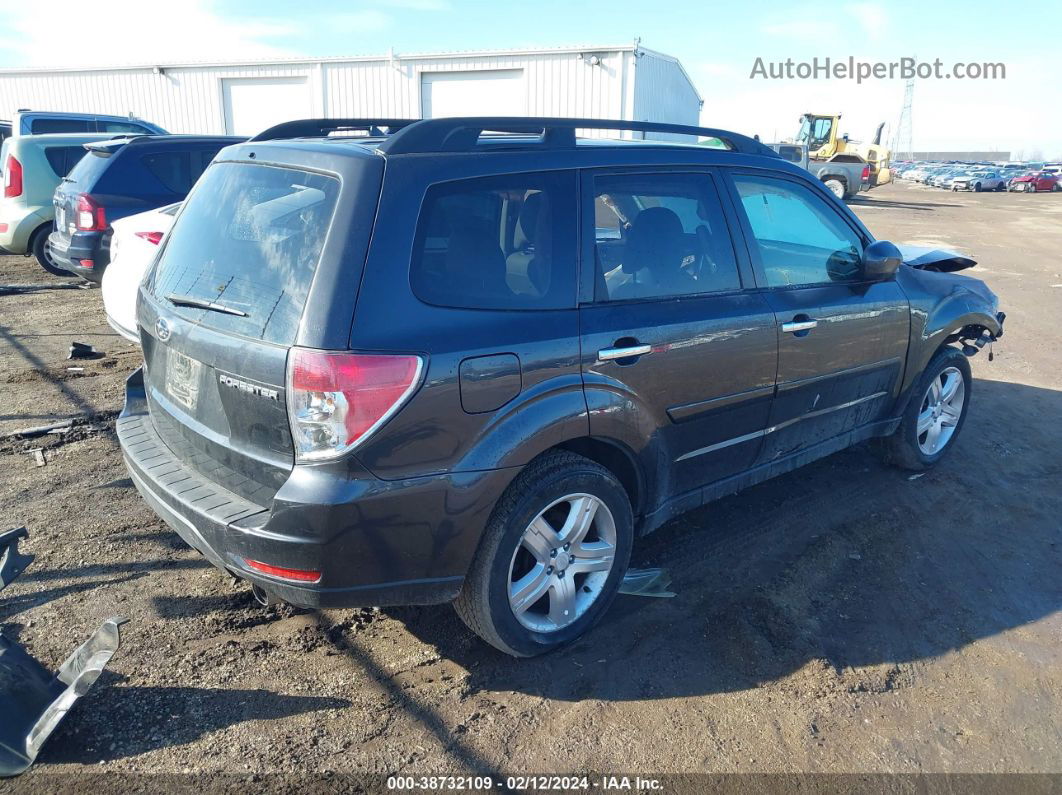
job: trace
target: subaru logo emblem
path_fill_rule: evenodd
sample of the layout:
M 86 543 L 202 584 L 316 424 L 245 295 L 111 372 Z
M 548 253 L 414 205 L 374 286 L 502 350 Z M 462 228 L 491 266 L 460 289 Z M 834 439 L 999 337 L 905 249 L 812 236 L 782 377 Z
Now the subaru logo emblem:
M 156 334 L 159 340 L 163 342 L 167 341 L 171 335 L 171 329 L 169 323 L 161 317 L 156 320 L 155 327 Z

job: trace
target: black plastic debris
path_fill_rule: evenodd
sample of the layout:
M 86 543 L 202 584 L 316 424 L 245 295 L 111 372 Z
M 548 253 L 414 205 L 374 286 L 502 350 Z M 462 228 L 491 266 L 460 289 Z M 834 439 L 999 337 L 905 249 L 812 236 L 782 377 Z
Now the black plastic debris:
M 105 354 L 102 352 L 96 351 L 92 345 L 75 341 L 71 344 L 68 359 L 95 359 L 102 358 Z
M 25 771 L 34 761 L 43 745 L 75 702 L 92 687 L 120 644 L 120 627 L 127 619 L 115 617 L 106 620 L 85 642 L 72 653 L 54 675 L 13 641 L 0 635 L 0 771 L 0 777 L 15 776 Z M 23 527 L 0 533 L 0 591 L 28 567 L 33 558 L 18 551 L 18 541 L 29 536 Z
M 637 569 L 631 568 L 626 572 L 619 589 L 619 593 L 631 595 L 658 597 L 673 597 L 677 594 L 670 590 L 671 578 L 666 569 L 658 568 Z

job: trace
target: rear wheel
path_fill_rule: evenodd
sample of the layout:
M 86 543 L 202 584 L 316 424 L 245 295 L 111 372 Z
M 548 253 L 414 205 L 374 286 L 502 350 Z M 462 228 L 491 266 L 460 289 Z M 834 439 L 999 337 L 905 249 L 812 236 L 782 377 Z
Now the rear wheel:
M 915 471 L 928 469 L 937 463 L 953 445 L 965 420 L 971 393 L 971 372 L 968 358 L 960 351 L 951 347 L 943 347 L 933 358 L 922 375 L 913 397 L 904 413 L 900 426 L 893 435 L 884 440 L 886 460 L 902 468 Z
M 506 491 L 494 511 L 455 607 L 462 620 L 483 639 L 502 651 L 515 656 L 532 656 L 549 651 L 580 637 L 599 620 L 614 599 L 628 565 L 633 537 L 633 519 L 628 495 L 612 473 L 589 459 L 568 452 L 548 453 L 527 467 Z
M 843 200 L 845 198 L 846 188 L 845 183 L 841 180 L 837 178 L 829 178 L 823 181 L 824 185 L 839 199 Z
M 31 246 L 33 256 L 41 267 L 50 273 L 57 276 L 72 277 L 75 275 L 57 266 L 52 259 L 50 253 L 48 243 L 49 227 L 45 226 L 37 230 L 34 234 Z

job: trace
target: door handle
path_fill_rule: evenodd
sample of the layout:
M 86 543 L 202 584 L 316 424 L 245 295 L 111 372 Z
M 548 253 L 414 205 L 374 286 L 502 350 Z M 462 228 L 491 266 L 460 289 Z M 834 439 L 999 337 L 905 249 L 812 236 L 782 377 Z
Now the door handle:
M 781 324 L 781 330 L 786 333 L 796 333 L 809 331 L 817 327 L 818 321 L 814 319 L 786 322 Z
M 631 346 L 604 348 L 598 351 L 598 361 L 607 361 L 646 355 L 652 353 L 652 346 L 648 344 L 640 344 Z

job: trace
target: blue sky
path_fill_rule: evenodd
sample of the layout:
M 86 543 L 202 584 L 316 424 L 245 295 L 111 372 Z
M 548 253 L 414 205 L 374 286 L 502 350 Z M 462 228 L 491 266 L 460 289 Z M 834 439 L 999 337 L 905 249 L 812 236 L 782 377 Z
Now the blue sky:
M 53 0 L 38 4 L 5 2 L 0 9 L 0 66 L 88 65 L 309 55 L 384 54 L 390 47 L 404 53 L 524 47 L 627 43 L 639 36 L 645 46 L 679 57 L 705 100 L 702 122 L 774 138 L 792 135 L 802 111 L 842 111 L 842 131 L 865 140 L 879 121 L 896 125 L 903 98 L 903 80 L 874 80 L 857 86 L 853 81 L 749 79 L 756 57 L 776 61 L 822 58 L 894 61 L 906 56 L 945 62 L 1003 62 L 1007 79 L 988 81 L 930 79 L 916 81 L 913 128 L 915 148 L 1004 148 L 1032 157 L 1062 158 L 1062 108 L 1057 87 L 1062 74 L 1062 3 L 1037 0 L 1016 6 L 982 0 L 941 3 L 875 0 L 836 3 L 768 2 L 725 3 L 540 0 L 518 3 L 476 0 L 383 0 L 373 3 L 315 0 L 311 4 L 269 0 L 144 0 L 104 14 L 86 14 L 84 0 Z M 55 48 L 54 18 L 78 19 L 80 46 Z

